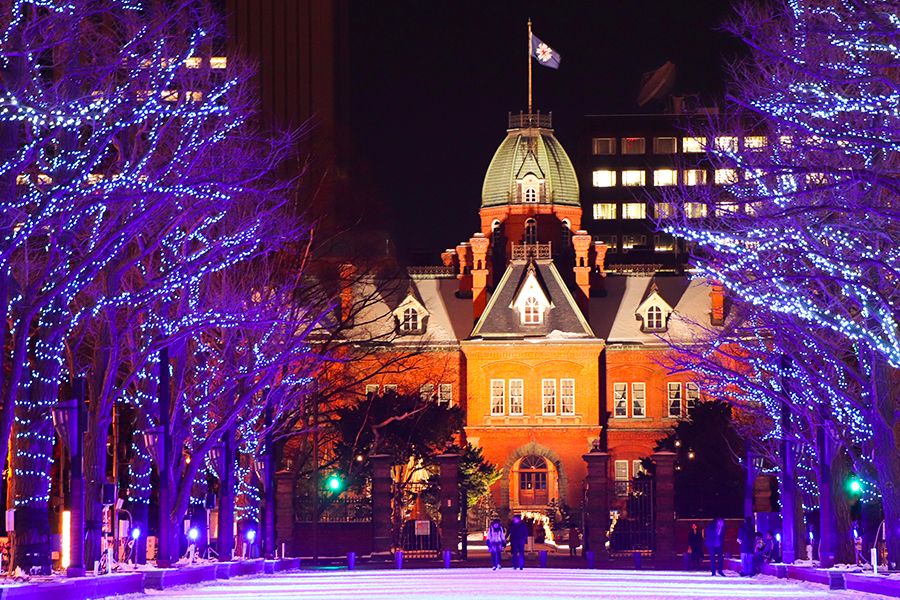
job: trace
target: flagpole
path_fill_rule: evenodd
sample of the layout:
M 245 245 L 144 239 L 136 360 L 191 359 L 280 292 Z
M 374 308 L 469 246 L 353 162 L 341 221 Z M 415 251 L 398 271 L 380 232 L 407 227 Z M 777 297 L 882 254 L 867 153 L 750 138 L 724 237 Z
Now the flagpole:
M 532 25 L 530 17 L 528 20 L 528 111 L 529 119 L 532 112 L 532 38 Z

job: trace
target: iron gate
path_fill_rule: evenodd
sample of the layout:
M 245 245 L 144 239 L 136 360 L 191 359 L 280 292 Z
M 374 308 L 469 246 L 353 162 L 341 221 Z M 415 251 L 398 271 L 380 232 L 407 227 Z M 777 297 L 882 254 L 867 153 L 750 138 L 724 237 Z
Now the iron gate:
M 655 548 L 655 519 L 653 478 L 643 477 L 626 482 L 616 482 L 619 504 L 618 515 L 611 524 L 610 547 L 610 555 L 630 555 L 636 552 L 650 556 Z

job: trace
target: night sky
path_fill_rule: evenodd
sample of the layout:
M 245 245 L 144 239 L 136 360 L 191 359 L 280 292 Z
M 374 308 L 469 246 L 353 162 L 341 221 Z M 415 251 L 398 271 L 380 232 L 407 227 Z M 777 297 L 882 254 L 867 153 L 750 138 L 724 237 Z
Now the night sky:
M 366 207 L 365 226 L 385 228 L 392 234 L 400 255 L 416 262 L 435 261 L 439 252 L 476 232 L 482 180 L 491 157 L 505 134 L 507 112 L 525 110 L 527 93 L 527 18 L 532 17 L 534 33 L 563 55 L 558 72 L 534 64 L 534 108 L 553 112 L 556 133 L 574 162 L 583 114 L 641 112 L 635 101 L 643 74 L 671 60 L 679 69 L 674 91 L 714 99 L 723 89 L 725 63 L 738 55 L 740 45 L 720 28 L 733 14 L 729 0 L 610 0 L 586 2 L 403 1 L 351 2 L 350 45 L 350 82 L 354 188 Z M 648 112 L 661 112 L 658 104 Z

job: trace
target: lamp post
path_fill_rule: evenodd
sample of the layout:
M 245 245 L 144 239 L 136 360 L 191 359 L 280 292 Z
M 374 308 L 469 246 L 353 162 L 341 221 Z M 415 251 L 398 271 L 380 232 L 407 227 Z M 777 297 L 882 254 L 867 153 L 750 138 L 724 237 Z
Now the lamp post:
M 233 431 L 229 428 L 223 436 L 223 443 L 212 449 L 214 461 L 219 470 L 218 532 L 217 549 L 219 560 L 230 560 L 232 556 L 233 544 L 234 503 L 233 496 L 233 473 L 231 467 L 233 463 L 232 452 L 232 445 Z
M 83 470 L 83 442 L 82 435 L 84 420 L 85 379 L 78 377 L 73 384 L 73 399 L 57 404 L 52 410 L 52 418 L 55 429 L 69 455 L 70 465 L 70 487 L 68 497 L 70 508 L 70 530 L 69 537 L 71 545 L 69 552 L 69 564 L 66 571 L 68 577 L 81 577 L 85 575 L 84 558 L 84 504 L 85 496 Z
M 159 474 L 159 511 L 157 557 L 157 567 L 169 568 L 174 562 L 173 549 L 177 548 L 173 542 L 171 516 L 169 458 L 171 443 L 169 435 L 170 383 L 168 347 L 162 347 L 159 352 L 158 388 L 159 425 L 144 432 L 145 443 Z

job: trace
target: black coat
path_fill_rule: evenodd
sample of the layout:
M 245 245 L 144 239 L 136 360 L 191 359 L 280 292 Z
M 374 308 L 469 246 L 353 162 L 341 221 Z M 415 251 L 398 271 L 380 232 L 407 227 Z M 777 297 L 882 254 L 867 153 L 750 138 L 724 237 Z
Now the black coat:
M 702 529 L 698 527 L 697 531 L 695 532 L 691 529 L 688 534 L 688 546 L 694 551 L 698 552 L 702 550 L 703 544 L 703 536 Z
M 509 537 L 511 546 L 524 547 L 530 532 L 530 528 L 522 520 L 518 523 L 512 522 L 509 527 Z
M 741 525 L 738 534 L 738 538 L 740 541 L 740 552 L 744 554 L 752 554 L 755 550 L 755 532 L 752 526 L 745 523 Z
M 709 548 L 722 548 L 724 545 L 725 529 L 724 524 L 721 531 L 717 535 L 716 526 L 716 520 L 709 523 L 705 529 L 705 536 L 706 546 Z

